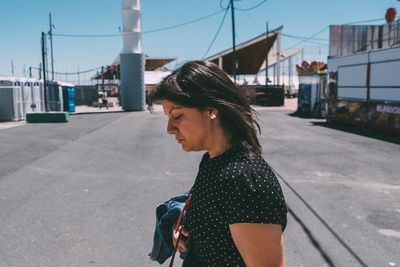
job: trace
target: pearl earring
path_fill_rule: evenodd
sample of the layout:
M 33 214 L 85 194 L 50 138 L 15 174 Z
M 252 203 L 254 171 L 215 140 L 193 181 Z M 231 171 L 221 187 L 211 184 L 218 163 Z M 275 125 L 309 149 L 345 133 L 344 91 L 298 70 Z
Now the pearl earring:
M 212 120 L 216 119 L 216 115 L 215 114 L 211 114 L 210 117 L 211 121 Z

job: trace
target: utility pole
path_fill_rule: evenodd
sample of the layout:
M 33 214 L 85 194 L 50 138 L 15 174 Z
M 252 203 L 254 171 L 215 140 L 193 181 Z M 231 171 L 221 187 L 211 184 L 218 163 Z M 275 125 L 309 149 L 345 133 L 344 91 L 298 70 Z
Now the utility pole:
M 235 26 L 234 9 L 234 0 L 230 0 L 231 13 L 232 23 L 232 34 L 233 52 L 232 56 L 233 60 L 233 73 L 234 81 L 236 84 L 236 62 L 236 56 L 235 33 Z
M 29 70 L 29 77 L 32 78 L 32 68 L 30 65 Z
M 268 37 L 269 31 L 268 20 L 266 23 L 266 47 L 267 51 L 266 51 L 265 68 L 265 82 L 266 88 L 268 88 L 268 84 L 269 80 L 268 75 L 268 63 L 269 65 L 268 58 L 269 51 L 268 44 Z
M 102 66 L 101 69 L 101 74 L 102 86 L 102 90 L 104 96 L 105 93 L 104 78 L 104 66 Z
M 51 14 L 50 12 L 49 15 L 49 33 L 48 31 L 50 41 L 50 45 L 51 59 L 51 70 L 52 76 L 51 80 L 54 80 L 54 66 L 53 53 L 53 49 L 52 34 L 52 30 L 54 26 L 52 23 Z
M 77 70 L 77 74 L 78 78 L 77 76 L 78 80 L 78 85 L 80 85 L 80 70 L 78 65 Z
M 14 77 L 14 64 L 12 59 L 11 61 L 11 69 L 12 77 Z
M 39 63 L 38 74 L 39 80 L 41 80 L 41 75 L 42 67 L 41 63 Z
M 45 111 L 48 112 L 49 112 L 48 99 L 48 94 L 46 76 L 46 59 L 47 55 L 46 50 L 47 50 L 46 45 L 46 36 L 44 32 L 42 32 L 41 43 L 42 53 L 42 57 L 43 75 L 43 79 L 44 93 Z
M 276 42 L 277 47 L 276 62 L 276 76 L 277 80 L 276 81 L 276 85 L 281 85 L 281 50 L 281 41 L 280 32 L 278 32 Z

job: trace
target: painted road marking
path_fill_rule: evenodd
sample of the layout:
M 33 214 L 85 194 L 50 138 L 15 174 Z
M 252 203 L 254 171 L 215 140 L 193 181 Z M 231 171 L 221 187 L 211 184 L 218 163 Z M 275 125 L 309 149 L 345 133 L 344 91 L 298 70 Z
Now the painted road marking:
M 380 229 L 378 232 L 383 235 L 394 237 L 400 238 L 400 232 L 398 231 L 397 231 L 390 229 Z

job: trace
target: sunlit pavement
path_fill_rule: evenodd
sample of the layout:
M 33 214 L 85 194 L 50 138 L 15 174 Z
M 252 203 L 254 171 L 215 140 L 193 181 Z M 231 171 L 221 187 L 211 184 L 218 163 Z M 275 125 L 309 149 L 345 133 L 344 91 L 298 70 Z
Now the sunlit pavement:
M 123 111 L 121 106 L 116 106 L 107 108 L 103 107 L 101 109 L 97 107 L 87 106 L 83 106 L 83 105 L 81 106 L 76 106 L 75 108 L 75 112 L 71 113 L 71 115 L 77 114 L 88 113 L 101 113 L 114 112 Z
M 21 126 L 26 124 L 26 121 L 17 121 L 15 122 L 0 122 L 0 130 L 5 129 L 6 129 L 14 127 Z
M 166 131 L 167 120 L 160 105 L 156 105 L 154 115 L 149 112 L 85 112 L 71 115 L 69 123 L 15 123 L 24 127 L 9 127 L 0 131 L 0 266 L 160 266 L 147 258 L 151 248 L 155 222 L 155 207 L 162 202 L 189 189 L 194 180 L 202 153 L 185 153 Z M 399 143 L 331 127 L 324 119 L 312 119 L 289 116 L 294 108 L 287 107 L 257 107 L 261 129 L 260 142 L 263 148 L 263 155 L 279 175 L 289 209 L 288 222 L 285 235 L 287 266 L 399 266 L 398 249 L 400 245 L 400 183 L 398 178 L 400 151 Z
M 269 110 L 274 111 L 272 110 L 292 111 L 296 111 L 297 107 L 297 98 L 286 98 L 283 106 L 263 106 L 253 105 L 252 107 L 256 110 Z M 153 105 L 153 107 L 154 111 L 158 112 L 162 112 L 162 106 L 160 105 Z

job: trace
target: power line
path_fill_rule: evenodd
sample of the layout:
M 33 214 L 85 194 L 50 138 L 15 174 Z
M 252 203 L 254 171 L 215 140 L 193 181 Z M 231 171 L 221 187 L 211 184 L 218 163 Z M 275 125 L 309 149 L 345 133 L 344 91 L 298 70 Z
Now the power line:
M 319 41 L 329 41 L 329 39 L 323 38 L 311 38 L 302 36 L 298 36 L 289 34 L 285 34 L 281 33 L 281 36 L 289 37 L 290 38 L 301 39 L 305 39 Z
M 308 44 L 309 43 L 321 46 L 327 46 L 330 44 L 326 43 L 323 43 L 315 41 L 313 41 L 320 38 L 313 38 L 309 39 L 305 37 L 304 37 L 289 35 L 281 33 L 281 36 L 289 38 L 296 40 L 300 40 L 301 41 L 305 40 Z M 330 40 L 326 39 L 321 39 L 320 40 L 326 41 L 328 42 Z
M 209 52 L 212 46 L 216 39 L 219 34 L 224 22 L 229 9 L 226 9 L 223 17 L 221 21 L 217 31 L 206 51 L 203 56 L 202 59 L 206 58 L 205 57 Z
M 224 0 L 220 0 L 220 3 L 219 4 L 221 9 L 226 10 L 224 9 L 229 9 L 230 5 L 230 2 L 225 8 L 222 4 Z
M 80 34 L 70 34 L 56 33 L 51 34 L 54 36 L 65 37 L 77 37 L 92 38 L 96 38 L 111 37 L 115 37 L 122 36 L 122 32 L 121 34 L 104 34 L 98 35 Z
M 98 68 L 95 68 L 87 70 L 76 72 L 54 72 L 54 74 L 61 75 L 77 75 L 91 72 L 101 69 L 101 67 L 96 67 Z M 37 70 L 41 70 L 41 69 L 34 67 L 30 67 L 33 69 Z M 48 70 L 47 72 L 49 72 Z
M 308 41 L 313 39 L 317 39 L 318 38 L 313 38 L 324 31 L 330 27 L 331 26 L 326 26 L 326 27 L 314 34 L 309 37 L 308 37 L 296 44 L 289 48 L 290 49 L 300 45 L 301 44 Z M 372 19 L 370 20 L 359 21 L 342 24 L 343 25 L 359 24 L 364 23 L 378 21 L 384 20 L 382 19 Z M 375 41 L 370 41 L 363 47 L 356 51 L 357 52 L 361 51 L 367 48 L 370 44 L 374 42 Z M 389 32 L 385 34 L 381 37 L 384 37 L 389 34 L 391 33 Z M 383 39 L 381 40 L 385 40 L 387 39 Z M 394 45 L 393 43 L 392 46 Z M 399 18 L 398 16 L 397 18 Z
M 243 11 L 249 11 L 254 9 L 260 6 L 269 0 L 262 0 L 261 2 L 249 8 L 239 8 L 235 7 L 236 10 Z M 230 7 L 231 3 L 229 3 L 225 8 L 222 4 L 224 0 L 220 0 L 220 8 L 223 9 L 228 9 Z
M 237 7 L 234 9 L 241 11 L 249 11 L 254 9 L 260 6 L 266 2 L 268 1 L 266 0 L 265 0 L 261 1 L 261 2 L 257 4 L 252 7 L 248 8 L 237 8 Z
M 371 22 L 382 21 L 386 19 L 382 18 L 379 18 L 381 19 L 374 19 L 361 21 L 346 23 L 344 23 L 345 25 L 348 24 L 346 25 L 358 24 Z
M 327 38 L 312 38 L 301 36 L 289 34 L 281 33 L 281 37 L 282 36 L 298 40 L 302 40 L 321 41 L 326 41 L 326 42 L 338 40 L 334 38 L 325 39 Z M 386 41 L 391 40 L 391 38 L 383 38 L 379 40 Z M 388 32 L 384 34 L 383 33 L 382 37 L 386 36 L 390 34 L 390 32 Z M 314 42 L 315 44 L 326 45 L 328 45 L 323 43 Z M 342 24 L 345 25 L 349 25 L 347 24 Z
M 220 13 L 225 10 L 220 10 L 210 14 L 193 20 L 178 24 L 166 27 L 159 28 L 153 30 L 143 31 L 142 34 L 152 33 L 156 32 L 165 31 L 188 25 L 200 21 L 207 19 Z M 93 34 L 71 34 L 57 33 L 53 33 L 53 36 L 66 37 L 90 38 L 95 38 L 114 37 L 118 37 L 123 35 L 123 33 L 113 34 L 101 34 L 97 35 Z
M 300 45 L 301 44 L 311 39 L 321 33 L 329 28 L 329 26 L 326 26 L 326 27 L 314 34 L 307 38 L 302 41 L 301 41 L 298 43 L 289 48 L 290 49 Z
M 308 37 L 303 37 L 286 34 L 280 34 L 283 36 L 296 38 L 303 39 L 303 40 L 296 44 L 289 48 L 293 48 L 300 45 L 301 44 L 310 40 L 321 40 L 325 41 L 327 39 L 317 38 L 313 38 L 329 28 L 331 26 L 326 26 L 326 27 L 314 34 Z M 375 19 L 359 21 L 341 24 L 342 25 L 348 25 L 365 23 L 372 22 L 380 21 L 385 20 L 380 18 L 381 19 Z
M 153 30 L 144 31 L 142 32 L 143 34 L 156 32 L 169 30 L 172 29 L 188 25 L 205 19 L 209 18 L 218 14 L 225 10 L 223 9 L 220 10 L 203 17 L 196 19 L 183 23 L 175 25 L 169 26 L 170 27 L 165 27 Z

